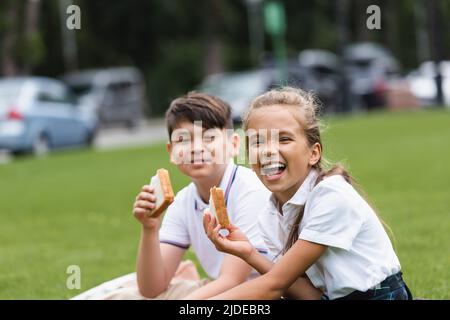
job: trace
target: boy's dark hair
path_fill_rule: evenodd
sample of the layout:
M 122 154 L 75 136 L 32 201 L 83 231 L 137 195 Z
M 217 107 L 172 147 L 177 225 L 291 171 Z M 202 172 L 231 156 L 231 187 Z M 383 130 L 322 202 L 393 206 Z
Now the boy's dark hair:
M 225 102 L 217 97 L 203 93 L 194 92 L 190 92 L 186 95 L 178 98 L 172 101 L 169 108 L 166 113 L 166 123 L 170 139 L 173 131 L 180 122 L 187 121 L 194 123 L 194 121 L 202 121 L 202 127 L 206 129 L 216 128 L 225 129 L 233 129 L 233 123 L 231 117 L 231 110 L 229 104 Z

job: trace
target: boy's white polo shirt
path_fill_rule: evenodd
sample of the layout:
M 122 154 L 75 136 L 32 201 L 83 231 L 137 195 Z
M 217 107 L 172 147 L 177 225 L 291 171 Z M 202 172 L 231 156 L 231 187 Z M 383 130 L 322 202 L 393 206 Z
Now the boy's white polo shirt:
M 296 193 L 282 208 L 283 215 L 278 212 L 275 197 L 271 197 L 268 211 L 260 216 L 259 224 L 261 232 L 271 255 L 278 261 L 281 257 L 283 249 L 301 206 L 306 205 L 299 229 L 299 239 L 329 246 L 321 258 L 305 272 L 314 285 L 325 293 L 331 300 L 347 295 L 356 290 L 364 292 L 377 285 L 388 277 L 400 271 L 400 263 L 393 249 L 391 242 L 375 212 L 353 187 L 340 175 L 327 177 L 314 186 L 317 176 L 317 172 L 312 170 Z
M 209 206 L 201 200 L 194 182 L 190 184 L 178 192 L 173 202 L 166 211 L 159 234 L 160 242 L 174 245 L 185 249 L 192 247 L 201 265 L 210 278 L 218 278 L 225 254 L 218 251 L 206 235 L 203 226 L 203 210 Z M 260 235 L 258 227 L 258 216 L 265 208 L 270 197 L 270 193 L 250 169 L 235 165 L 232 161 L 228 164 L 219 187 L 224 190 L 227 206 L 227 211 L 231 222 L 244 232 L 252 244 L 261 252 L 266 254 L 267 250 Z

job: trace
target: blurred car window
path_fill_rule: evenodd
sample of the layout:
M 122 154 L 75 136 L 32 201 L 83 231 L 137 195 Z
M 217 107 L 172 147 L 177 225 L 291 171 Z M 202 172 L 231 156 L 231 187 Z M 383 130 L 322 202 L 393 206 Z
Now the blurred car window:
M 208 76 L 198 88 L 199 91 L 217 96 L 230 104 L 231 108 L 233 121 L 239 122 L 243 113 L 247 110 L 250 104 L 251 100 L 271 87 L 274 83 L 275 71 L 274 69 L 259 69 L 255 70 L 245 71 L 240 72 L 217 74 Z
M 69 88 L 66 87 L 61 84 L 57 83 L 48 83 L 50 84 L 41 85 L 38 90 L 39 90 L 37 98 L 39 100 L 37 101 L 63 104 L 76 104 L 76 98 Z
M 147 104 L 145 93 L 145 87 L 143 77 L 138 69 L 131 67 L 119 67 L 115 68 L 86 70 L 68 74 L 63 77 L 63 81 L 69 85 L 80 101 L 83 108 L 97 114 L 102 124 L 119 123 L 124 123 L 129 127 L 135 127 L 143 115 L 143 110 Z
M 22 81 L 0 81 L 0 111 L 8 110 L 11 106 L 16 100 L 20 93 L 23 83 Z

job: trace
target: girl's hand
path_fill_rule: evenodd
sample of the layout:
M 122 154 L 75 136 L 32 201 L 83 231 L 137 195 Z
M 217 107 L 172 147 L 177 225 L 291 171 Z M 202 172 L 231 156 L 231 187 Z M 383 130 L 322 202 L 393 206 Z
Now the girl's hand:
M 134 203 L 133 209 L 133 213 L 136 219 L 143 225 L 144 229 L 151 230 L 158 230 L 161 222 L 161 216 L 154 218 L 147 215 L 155 208 L 156 197 L 154 194 L 154 188 L 149 185 L 142 186 L 141 192 L 137 196 Z
M 216 223 L 216 218 L 210 214 L 209 209 L 204 209 L 203 223 L 205 231 L 208 237 L 213 243 L 218 251 L 228 253 L 239 257 L 245 261 L 250 257 L 254 250 L 252 245 L 244 233 L 240 229 L 235 226 L 230 224 L 228 229 L 229 233 L 226 237 L 219 234 L 219 230 L 222 229 L 221 225 Z

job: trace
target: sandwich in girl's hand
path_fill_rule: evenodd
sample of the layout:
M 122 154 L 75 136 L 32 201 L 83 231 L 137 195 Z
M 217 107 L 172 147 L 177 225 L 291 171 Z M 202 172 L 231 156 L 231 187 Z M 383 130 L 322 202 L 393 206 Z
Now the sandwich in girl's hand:
M 224 228 L 229 228 L 230 224 L 228 217 L 227 210 L 225 203 L 223 190 L 218 187 L 214 187 L 210 189 L 210 197 L 209 204 L 210 208 L 209 209 L 211 214 L 216 217 L 217 222 Z
M 158 169 L 156 175 L 151 178 L 150 184 L 154 189 L 154 193 L 156 198 L 155 207 L 147 216 L 157 217 L 163 213 L 167 208 L 174 200 L 174 193 L 172 188 L 168 171 L 164 169 Z

